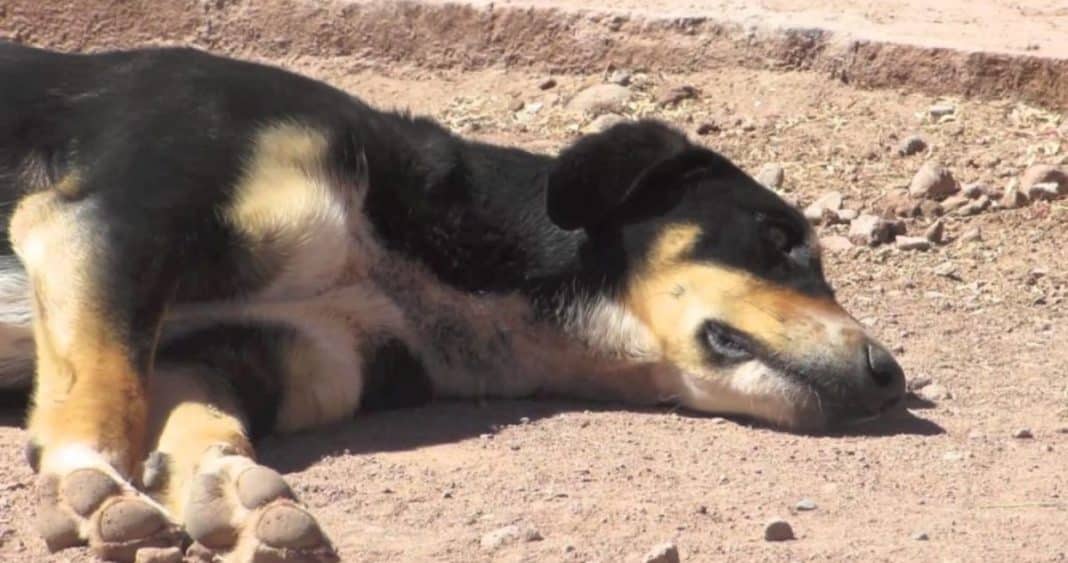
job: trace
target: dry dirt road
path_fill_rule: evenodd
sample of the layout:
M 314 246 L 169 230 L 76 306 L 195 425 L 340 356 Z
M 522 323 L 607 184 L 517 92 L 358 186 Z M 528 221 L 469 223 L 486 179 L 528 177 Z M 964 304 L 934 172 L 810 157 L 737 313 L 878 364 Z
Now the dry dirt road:
M 860 247 L 828 253 L 827 270 L 846 307 L 896 350 L 912 381 L 932 381 L 910 401 L 910 413 L 839 436 L 798 436 L 727 420 L 664 410 L 634 410 L 611 405 L 531 402 L 445 403 L 424 408 L 356 417 L 348 424 L 261 444 L 263 459 L 282 469 L 337 542 L 346 561 L 397 562 L 561 561 L 636 562 L 656 543 L 675 541 L 684 561 L 1068 561 L 1068 281 L 1068 199 L 945 217 L 946 242 L 926 251 Z M 1016 103 L 948 100 L 892 91 L 863 92 L 813 73 L 726 69 L 683 75 L 635 71 L 623 117 L 654 116 L 671 121 L 755 173 L 768 162 L 785 168 L 784 192 L 804 205 L 830 189 L 842 192 L 847 209 L 878 211 L 891 191 L 903 189 L 925 160 L 941 160 L 959 180 L 999 192 L 1034 163 L 1068 164 L 1068 116 Z M 604 75 L 557 75 L 554 88 L 539 89 L 548 74 L 522 70 L 437 71 L 335 57 L 298 56 L 273 61 L 331 82 L 384 107 L 405 107 L 435 116 L 464 134 L 539 150 L 554 150 L 591 125 L 591 118 L 568 111 L 566 101 Z M 0 562 L 86 561 L 92 558 L 80 549 L 49 555 L 32 533 L 32 475 L 23 462 L 19 409 L 0 409 Z M 763 541 L 764 524 L 775 516 L 791 522 L 797 539 L 776 544 Z M 700 95 L 668 109 L 654 103 L 663 89 L 681 85 L 695 86 Z M 898 157 L 895 147 L 909 134 L 923 135 L 930 147 L 919 155 Z M 484 547 L 483 536 L 512 524 L 521 530 L 517 538 Z M 922 233 L 933 218 L 907 219 L 909 234 Z M 823 236 L 845 234 L 846 225 L 820 226 Z M 952 114 L 933 119 L 930 107 L 952 105 Z M 797 511 L 801 499 L 812 500 L 815 510 Z

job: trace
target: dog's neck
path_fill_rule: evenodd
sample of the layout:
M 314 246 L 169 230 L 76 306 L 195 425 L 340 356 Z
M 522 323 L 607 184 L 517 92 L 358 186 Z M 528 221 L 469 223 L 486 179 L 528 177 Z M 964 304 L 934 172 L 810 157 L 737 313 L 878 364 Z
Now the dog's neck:
M 564 231 L 550 222 L 545 209 L 546 179 L 554 158 L 515 149 L 469 141 L 454 142 L 448 132 L 432 121 L 393 115 L 375 134 L 388 136 L 384 143 L 366 147 L 371 183 L 365 208 L 377 231 L 392 245 L 390 249 L 410 256 L 425 264 L 444 282 L 468 292 L 520 292 L 528 295 L 542 314 L 561 315 L 576 300 L 592 298 L 588 291 L 603 291 L 614 267 L 614 258 L 590 252 L 590 239 L 584 231 Z

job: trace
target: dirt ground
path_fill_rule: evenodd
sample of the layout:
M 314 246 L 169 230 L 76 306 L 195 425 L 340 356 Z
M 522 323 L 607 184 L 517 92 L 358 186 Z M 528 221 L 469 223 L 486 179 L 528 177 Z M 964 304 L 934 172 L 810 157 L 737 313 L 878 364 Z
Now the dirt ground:
M 636 562 L 657 543 L 674 541 L 684 561 L 1068 561 L 1068 349 L 1061 345 L 1068 337 L 1068 199 L 944 218 L 948 242 L 927 251 L 859 247 L 827 254 L 827 271 L 846 307 L 894 350 L 913 381 L 928 379 L 945 390 L 937 400 L 910 399 L 910 413 L 839 436 L 798 436 L 729 420 L 661 410 L 634 410 L 612 405 L 534 402 L 444 403 L 418 409 L 358 416 L 350 423 L 294 437 L 268 439 L 260 448 L 264 461 L 281 469 L 336 541 L 346 561 L 542 561 Z M 1068 164 L 1068 116 L 1014 102 L 943 99 L 889 90 L 861 91 L 812 73 L 721 68 L 687 75 L 634 72 L 625 117 L 652 116 L 669 120 L 755 173 L 768 162 L 785 168 L 785 194 L 805 205 L 830 189 L 843 192 L 846 208 L 875 212 L 889 192 L 904 188 L 925 159 L 941 160 L 959 180 L 1001 190 L 1033 163 Z M 552 88 L 539 87 L 549 76 L 539 71 L 493 69 L 463 72 L 327 57 L 296 56 L 272 61 L 334 83 L 378 105 L 431 114 L 465 135 L 551 152 L 591 126 L 591 118 L 567 110 L 567 101 L 579 90 L 605 80 L 604 74 L 556 76 Z M 49 556 L 32 531 L 32 476 L 22 459 L 21 412 L 11 407 L 0 412 L 0 562 L 91 561 L 78 549 Z M 777 544 L 763 540 L 764 523 L 775 516 L 789 520 L 798 539 Z M 665 87 L 696 86 L 699 96 L 668 109 L 654 102 Z M 923 154 L 901 158 L 895 150 L 903 136 L 920 133 L 930 146 Z M 523 532 L 514 540 L 484 547 L 484 535 L 514 523 Z M 909 234 L 921 234 L 932 218 L 908 219 Z M 933 119 L 931 106 L 952 104 L 952 115 Z M 821 235 L 845 234 L 845 225 L 820 227 Z M 814 501 L 815 510 L 797 511 L 801 499 Z M 1034 437 L 1015 437 L 1024 428 Z

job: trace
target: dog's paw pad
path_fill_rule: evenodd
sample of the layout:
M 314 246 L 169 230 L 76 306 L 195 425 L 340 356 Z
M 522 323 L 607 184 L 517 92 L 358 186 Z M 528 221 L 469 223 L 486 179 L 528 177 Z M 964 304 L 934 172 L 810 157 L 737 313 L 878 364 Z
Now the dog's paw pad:
M 327 544 L 327 540 L 314 517 L 306 511 L 292 503 L 281 501 L 265 508 L 260 516 L 255 535 L 262 542 L 270 547 L 281 549 L 304 549 L 313 548 Z
M 178 527 L 172 523 L 162 508 L 107 471 L 97 468 L 79 468 L 61 477 L 49 474 L 43 475 L 39 478 L 37 530 L 51 552 L 87 543 L 98 556 L 111 560 L 132 561 L 140 547 L 166 547 L 180 545 L 181 537 Z
M 236 481 L 236 491 L 239 499 L 246 509 L 254 509 L 280 498 L 293 498 L 290 488 L 279 473 L 261 465 L 256 465 L 241 472 Z

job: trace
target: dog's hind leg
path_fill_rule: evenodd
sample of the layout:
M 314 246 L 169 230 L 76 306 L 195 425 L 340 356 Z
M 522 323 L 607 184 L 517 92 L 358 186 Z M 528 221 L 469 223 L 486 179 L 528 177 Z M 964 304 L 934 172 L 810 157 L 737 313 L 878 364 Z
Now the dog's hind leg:
M 33 335 L 36 357 L 36 379 L 28 430 L 38 452 L 39 488 L 38 529 L 52 551 L 87 542 L 106 559 L 132 560 L 140 547 L 175 545 L 179 539 L 178 529 L 162 507 L 133 487 L 130 480 L 144 454 L 147 403 L 144 384 L 151 365 L 158 324 L 166 303 L 164 279 L 153 260 L 133 252 L 126 263 L 116 258 L 122 240 L 107 230 L 91 203 L 63 198 L 54 192 L 42 192 L 22 199 L 9 226 L 13 245 L 27 271 L 33 299 Z
M 172 346 L 162 345 L 158 367 L 150 383 L 152 425 L 156 438 L 155 451 L 148 456 L 143 480 L 147 491 L 174 514 L 194 543 L 187 552 L 188 559 L 230 563 L 273 562 L 331 563 L 338 560 L 336 551 L 312 514 L 297 502 L 296 497 L 278 472 L 256 462 L 249 431 L 266 432 L 273 426 L 286 367 L 283 357 L 290 334 L 285 328 L 239 325 L 215 327 L 181 339 Z

